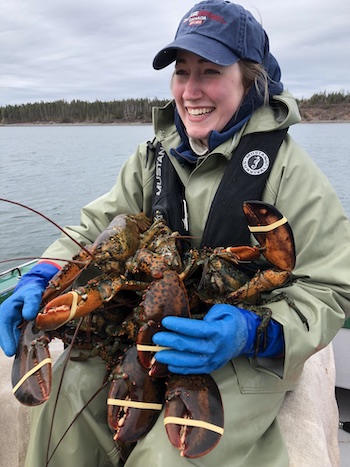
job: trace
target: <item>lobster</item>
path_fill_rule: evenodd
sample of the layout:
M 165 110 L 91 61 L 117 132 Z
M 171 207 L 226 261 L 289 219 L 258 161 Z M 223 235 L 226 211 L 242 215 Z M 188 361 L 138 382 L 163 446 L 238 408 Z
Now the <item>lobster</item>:
M 94 264 L 104 271 L 108 271 L 112 268 L 122 272 L 125 259 L 135 252 L 139 244 L 139 235 L 150 226 L 150 220 L 141 212 L 138 216 L 122 215 L 116 216 L 106 229 L 100 235 L 89 249 L 81 249 L 71 262 L 67 263 L 62 270 L 58 272 L 53 280 L 51 280 L 43 295 L 42 301 L 43 305 L 53 297 L 71 285 L 84 268 L 88 267 L 94 258 Z M 49 396 L 51 384 L 51 362 L 48 347 L 49 339 L 47 335 L 39 325 L 41 314 L 35 323 L 28 323 L 23 325 L 23 330 L 20 335 L 19 348 L 14 360 L 12 375 L 13 392 L 21 403 L 29 405 L 37 405 L 45 401 Z M 66 323 L 61 322 L 51 325 L 51 330 Z M 90 298 L 93 303 L 93 309 L 98 308 L 90 293 Z
M 91 247 L 82 249 L 73 257 L 73 261 L 64 266 L 49 283 L 43 295 L 43 303 L 47 303 L 62 292 L 62 289 L 69 287 L 81 272 L 82 268 L 81 263 L 85 269 L 92 262 L 104 273 L 91 282 L 84 305 L 84 314 L 94 310 L 117 294 L 122 287 L 128 288 L 123 282 L 123 275 L 125 268 L 125 261 L 138 249 L 141 233 L 146 231 L 150 226 L 151 222 L 144 213 L 134 215 L 119 215 L 114 218 L 107 228 L 97 238 Z M 38 327 L 45 330 L 45 322 L 41 313 L 36 321 Z M 74 318 L 81 316 L 78 305 Z M 64 321 L 69 322 L 74 316 L 67 315 Z M 62 320 L 57 320 L 57 326 L 62 326 Z M 51 316 L 50 328 L 52 329 L 52 322 L 53 316 Z M 59 311 L 56 318 L 61 317 Z M 99 283 L 104 287 L 98 288 Z M 112 280 L 117 276 L 117 281 Z
M 136 389 L 151 381 L 166 388 L 165 426 L 171 443 L 181 451 L 181 455 L 188 457 L 200 457 L 215 447 L 223 433 L 223 412 L 220 394 L 211 375 L 185 376 L 168 375 L 167 370 L 154 362 L 153 353 L 158 350 L 152 346 L 152 335 L 160 330 L 162 317 L 168 314 L 191 317 L 187 290 L 194 290 L 199 303 L 243 303 L 254 301 L 261 292 L 281 286 L 290 278 L 295 259 L 294 243 L 291 230 L 285 218 L 274 207 L 258 202 L 246 202 L 243 207 L 253 234 L 260 244 L 254 247 L 247 246 L 198 250 L 192 249 L 182 257 L 176 244 L 177 234 L 172 232 L 163 221 L 158 219 L 149 227 L 150 221 L 140 214 L 141 224 L 135 230 L 135 219 L 116 234 L 106 238 L 103 232 L 90 249 L 81 251 L 74 258 L 75 262 L 64 267 L 51 281 L 43 296 L 45 305 L 35 322 L 35 329 L 39 329 L 40 340 L 32 340 L 34 348 L 41 344 L 42 332 L 59 328 L 79 316 L 85 316 L 107 303 L 123 291 L 135 291 L 143 296 L 132 313 L 131 321 L 136 321 L 136 341 L 138 348 L 126 352 L 117 365 L 109 396 L 108 421 L 117 441 L 132 443 L 151 429 L 160 410 L 162 392 L 149 391 L 142 403 L 157 404 L 151 410 L 133 405 L 141 397 Z M 251 261 L 259 258 L 261 253 L 278 268 L 257 273 L 252 279 L 238 272 L 238 280 L 232 281 L 233 271 L 240 262 Z M 76 261 L 90 264 L 95 262 L 102 271 L 101 275 L 91 280 L 87 284 L 67 293 L 59 294 L 72 284 L 82 269 L 76 267 Z M 32 370 L 37 379 L 32 383 L 36 388 L 49 387 L 36 398 L 36 403 L 44 402 L 49 394 L 50 377 L 42 372 L 42 366 L 39 371 Z M 23 368 L 22 360 L 34 359 L 29 353 L 23 353 L 22 340 L 13 368 Z M 33 392 L 28 385 L 15 393 L 21 402 L 28 402 L 27 392 Z M 203 266 L 203 273 L 199 284 L 190 280 L 196 270 Z M 17 371 L 13 383 L 17 387 L 23 370 Z M 221 266 L 227 263 L 234 267 L 227 270 Z M 49 358 L 45 350 L 41 358 L 45 360 Z M 23 334 L 27 334 L 29 326 L 25 326 Z M 136 438 L 131 436 L 130 432 L 137 432 Z M 130 382 L 135 382 L 135 388 Z

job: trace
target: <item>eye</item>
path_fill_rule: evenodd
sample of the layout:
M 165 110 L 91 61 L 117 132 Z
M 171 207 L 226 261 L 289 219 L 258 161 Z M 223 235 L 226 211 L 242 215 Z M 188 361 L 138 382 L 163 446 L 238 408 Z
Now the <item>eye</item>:
M 203 73 L 207 75 L 219 75 L 220 73 L 221 72 L 217 69 L 213 68 L 206 68 Z
M 184 69 L 182 69 L 178 68 L 180 69 L 175 69 L 175 70 L 174 74 L 178 76 L 186 75 L 189 73 Z

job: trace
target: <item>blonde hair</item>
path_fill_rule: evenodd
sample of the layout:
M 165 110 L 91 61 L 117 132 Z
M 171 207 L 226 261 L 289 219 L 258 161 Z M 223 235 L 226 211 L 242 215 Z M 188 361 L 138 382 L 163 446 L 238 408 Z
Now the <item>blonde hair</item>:
M 257 92 L 263 99 L 265 106 L 269 101 L 269 91 L 268 87 L 269 77 L 267 72 L 262 64 L 257 63 L 243 59 L 239 59 L 238 64 L 242 73 L 242 79 L 244 87 L 247 91 L 254 85 Z

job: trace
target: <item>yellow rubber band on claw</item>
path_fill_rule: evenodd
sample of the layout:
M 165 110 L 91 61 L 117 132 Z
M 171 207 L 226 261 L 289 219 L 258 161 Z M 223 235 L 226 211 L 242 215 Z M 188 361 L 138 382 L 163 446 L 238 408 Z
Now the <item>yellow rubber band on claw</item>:
M 140 401 L 125 400 L 108 398 L 107 400 L 107 404 L 109 405 L 113 405 L 126 407 L 142 409 L 155 410 L 162 410 L 163 405 L 158 403 L 138 402 Z
M 51 364 L 52 361 L 51 358 L 47 358 L 43 360 L 38 364 L 26 373 L 19 381 L 14 387 L 12 390 L 12 393 L 15 394 L 15 393 L 22 385 L 27 379 L 35 373 L 46 364 Z
M 282 217 L 281 219 L 271 224 L 264 226 L 248 226 L 248 230 L 249 229 L 251 233 L 264 233 L 269 232 L 283 225 L 288 222 L 286 217 Z
M 141 344 L 137 344 L 136 346 L 138 351 L 146 351 L 157 352 L 163 350 L 170 350 L 173 348 L 164 346 L 154 345 L 150 344 L 150 345 Z
M 72 303 L 69 315 L 67 319 L 65 321 L 55 328 L 53 329 L 55 330 L 61 327 L 70 321 L 75 317 L 77 309 L 78 297 L 79 297 L 78 293 L 74 291 L 69 291 L 71 292 L 67 292 L 73 296 Z
M 186 426 L 190 426 L 202 428 L 218 433 L 218 434 L 223 435 L 224 431 L 224 428 L 218 426 L 204 421 L 184 418 L 178 417 L 169 416 L 164 418 L 164 425 L 171 424 L 176 424 Z

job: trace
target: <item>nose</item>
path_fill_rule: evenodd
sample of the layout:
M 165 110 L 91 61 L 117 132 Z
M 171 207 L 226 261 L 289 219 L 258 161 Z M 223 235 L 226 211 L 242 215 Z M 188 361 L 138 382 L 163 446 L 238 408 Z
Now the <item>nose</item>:
M 201 95 L 202 93 L 201 88 L 200 81 L 196 76 L 192 75 L 188 78 L 183 93 L 183 98 L 186 100 L 191 100 L 198 99 Z

